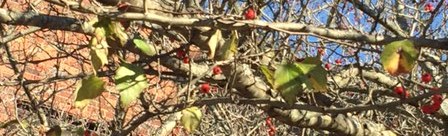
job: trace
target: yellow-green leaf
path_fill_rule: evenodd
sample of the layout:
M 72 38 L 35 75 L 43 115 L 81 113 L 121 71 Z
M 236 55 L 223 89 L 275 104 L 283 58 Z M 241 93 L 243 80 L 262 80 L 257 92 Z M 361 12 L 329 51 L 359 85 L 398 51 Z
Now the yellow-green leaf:
M 381 56 L 380 60 L 382 64 L 384 69 L 390 74 L 394 76 L 396 76 L 403 73 L 409 73 L 413 68 L 415 66 L 418 55 L 418 51 L 414 46 L 414 45 L 411 41 L 407 40 L 402 40 L 400 41 L 396 41 L 386 45 L 381 55 Z
M 268 67 L 264 65 L 263 65 L 261 66 L 260 67 L 260 68 L 262 72 L 265 76 L 266 80 L 270 83 L 271 86 L 274 86 L 274 72 L 268 69 Z
M 105 82 L 99 78 L 94 75 L 90 75 L 88 78 L 84 79 L 79 83 L 78 83 L 77 87 L 75 91 L 76 96 L 75 103 L 75 107 L 80 108 L 84 108 L 90 101 L 91 100 L 99 96 L 104 90 L 104 86 Z
M 156 54 L 157 53 L 155 47 L 152 45 L 148 44 L 144 41 L 140 39 L 133 39 L 133 42 L 138 49 L 139 49 L 145 54 L 149 56 L 152 56 Z
M 90 55 L 92 63 L 93 68 L 94 70 L 94 74 L 96 74 L 96 71 L 109 62 L 107 58 L 108 52 L 107 48 L 98 48 L 92 47 L 90 51 Z M 105 44 L 105 42 L 102 43 Z
M 122 46 L 124 46 L 128 40 L 129 38 L 124 29 L 119 22 L 115 21 L 110 21 L 108 25 L 108 31 L 109 33 L 108 38 L 115 42 L 121 43 L 119 44 Z
M 103 65 L 107 64 L 108 59 L 107 61 L 108 49 L 107 51 L 108 45 L 105 38 L 106 34 L 106 30 L 103 28 L 105 27 L 97 26 L 95 29 L 95 35 L 91 38 L 90 43 L 90 55 L 92 63 L 94 74 L 96 74 L 96 71 L 102 67 Z
M 129 64 L 123 63 L 117 70 L 114 78 L 115 80 L 116 88 L 120 93 L 120 101 L 123 107 L 128 107 L 130 103 L 131 103 L 137 99 L 142 91 L 149 86 L 147 79 L 142 68 Z
M 216 60 L 227 60 L 234 56 L 237 51 L 238 39 L 238 35 L 236 30 L 232 31 L 230 39 L 225 40 L 225 43 L 219 49 L 219 51 L 217 51 L 216 58 Z
M 304 75 L 304 82 L 307 84 L 307 88 L 308 87 L 316 92 L 326 92 L 327 90 L 327 71 L 322 67 L 322 63 L 318 57 L 307 57 L 309 58 L 305 58 L 305 60 L 299 63 L 296 63 L 297 66 Z
M 216 49 L 218 46 L 219 42 L 222 38 L 221 30 L 217 29 L 215 32 L 210 38 L 208 42 L 208 44 L 210 51 L 209 49 L 209 54 L 208 58 L 211 59 L 213 59 L 215 55 Z
M 182 109 L 182 113 L 181 122 L 184 127 L 188 132 L 192 132 L 196 130 L 199 125 L 201 121 L 202 115 L 201 110 L 197 107 L 189 107 L 191 108 L 187 108 L 183 110 Z
M 303 91 L 302 82 L 300 78 L 304 78 L 303 77 L 301 72 L 294 63 L 287 63 L 279 66 L 274 75 L 274 88 L 280 92 L 281 96 L 285 99 L 287 103 L 292 104 L 296 102 L 296 96 Z

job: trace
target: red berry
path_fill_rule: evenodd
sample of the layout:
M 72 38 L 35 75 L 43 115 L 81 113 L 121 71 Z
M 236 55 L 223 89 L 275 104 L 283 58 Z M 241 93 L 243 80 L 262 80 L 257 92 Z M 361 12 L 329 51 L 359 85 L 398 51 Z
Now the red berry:
M 266 119 L 266 123 L 268 126 L 272 125 L 271 118 L 272 117 L 267 117 Z
M 248 8 L 246 11 L 245 15 L 245 19 L 247 20 L 251 20 L 255 19 L 256 15 L 254 14 L 256 14 L 253 8 Z
M 432 12 L 434 9 L 433 5 L 431 3 L 427 3 L 424 8 L 425 11 L 428 12 Z
M 428 73 L 424 73 L 421 78 L 422 82 L 427 83 L 429 83 L 432 79 L 431 75 Z
M 434 111 L 435 112 L 439 110 L 440 110 L 441 106 L 441 103 L 433 103 L 431 106 Z
M 340 59 L 338 59 L 335 61 L 337 65 L 341 65 L 342 64 L 342 60 Z
M 405 91 L 403 87 L 399 86 L 400 87 L 395 87 L 394 90 L 395 93 L 401 96 L 401 94 L 402 96 Z
M 220 67 L 219 66 L 215 66 L 213 69 L 213 75 L 218 75 L 222 73 L 222 71 Z
M 443 96 L 439 94 L 434 94 L 432 97 L 433 104 L 434 103 L 440 103 L 438 104 L 442 103 L 443 99 Z
M 176 52 L 176 56 L 179 58 L 185 58 L 186 56 L 186 55 L 185 51 L 181 50 L 179 50 Z
M 422 108 L 421 109 L 423 113 L 428 114 L 432 114 L 436 111 L 435 110 L 432 105 L 424 105 L 420 107 Z
M 200 88 L 200 91 L 203 93 L 210 93 L 210 87 L 209 83 L 203 83 Z
M 325 67 L 328 71 L 331 67 L 331 64 L 327 63 L 326 62 Z
M 324 50 L 322 49 L 324 48 L 318 48 L 318 52 L 322 57 L 325 53 Z
M 183 63 L 188 64 L 190 60 L 189 59 L 188 57 L 184 57 L 183 59 Z

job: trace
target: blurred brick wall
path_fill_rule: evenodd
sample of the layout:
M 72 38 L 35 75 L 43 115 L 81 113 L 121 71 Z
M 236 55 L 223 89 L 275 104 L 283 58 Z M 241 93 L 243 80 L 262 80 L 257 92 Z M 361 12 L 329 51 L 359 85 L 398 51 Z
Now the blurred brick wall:
M 91 72 L 90 61 L 86 62 L 80 61 L 82 58 L 89 59 L 89 53 L 87 48 L 78 49 L 84 47 L 88 44 L 88 37 L 84 35 L 70 32 L 42 30 L 15 40 L 7 44 L 13 56 L 21 65 L 20 69 L 25 69 L 24 79 L 29 80 L 41 80 L 53 77 L 57 74 L 61 76 L 77 75 L 83 72 Z M 76 80 L 71 79 L 44 84 L 38 84 L 28 86 L 33 89 L 33 95 L 41 101 L 45 100 L 45 105 L 61 112 L 67 113 L 81 119 L 109 121 L 113 119 L 114 115 L 114 108 L 118 99 L 117 93 L 114 89 L 113 83 L 109 82 L 106 89 L 112 92 L 106 91 L 99 97 L 94 100 L 83 110 L 73 108 L 74 96 L 74 92 L 76 84 Z M 6 86 L 4 85 L 0 87 L 0 122 L 4 122 L 15 119 L 16 105 L 14 100 L 28 100 L 20 86 Z M 151 84 L 160 83 L 160 89 L 151 88 L 147 90 L 150 94 L 158 94 L 156 100 L 166 99 L 170 95 L 174 94 L 175 86 L 172 82 L 166 81 L 159 81 L 156 76 L 150 74 Z M 0 48 L 0 56 L 2 57 L 0 63 L 0 82 L 14 82 L 17 78 L 11 66 L 4 48 Z M 23 11 L 28 7 L 24 0 L 17 0 L 15 1 L 7 1 L 6 8 Z M 55 9 L 63 13 L 72 13 L 66 10 L 56 6 L 52 7 L 45 4 L 40 4 L 35 8 L 41 11 L 49 11 L 49 9 Z M 128 112 L 126 119 L 129 120 L 133 116 L 139 113 L 143 108 L 134 105 Z M 58 47 L 72 53 L 70 57 L 65 57 L 65 54 L 58 53 Z M 14 32 L 26 30 L 25 26 L 9 27 L 11 29 L 15 29 Z M 153 123 L 142 125 L 142 127 L 156 127 L 160 123 Z M 80 14 L 72 16 L 83 18 L 87 18 Z M 53 15 L 57 15 L 56 11 L 46 12 Z M 39 62 L 23 64 L 22 63 L 37 61 Z M 147 129 L 140 128 L 137 130 L 147 131 Z M 56 59 L 50 58 L 61 57 Z

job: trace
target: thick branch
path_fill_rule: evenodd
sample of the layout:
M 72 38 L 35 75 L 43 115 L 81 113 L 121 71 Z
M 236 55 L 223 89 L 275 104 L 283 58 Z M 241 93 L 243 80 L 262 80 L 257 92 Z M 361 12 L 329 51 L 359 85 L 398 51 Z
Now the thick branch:
M 331 29 L 320 27 L 312 26 L 308 24 L 296 23 L 271 23 L 258 20 L 251 21 L 245 20 L 239 20 L 227 19 L 227 20 L 211 18 L 195 18 L 173 17 L 166 17 L 151 13 L 124 13 L 116 15 L 110 15 L 111 18 L 119 19 L 142 20 L 158 24 L 169 26 L 169 25 L 182 26 L 196 26 L 217 28 L 224 29 L 245 30 L 249 28 L 254 28 L 268 30 L 273 30 L 295 34 L 310 35 L 323 37 L 340 40 L 350 40 L 372 44 L 382 45 L 396 40 L 400 40 L 401 38 L 386 37 L 379 35 L 373 35 L 363 34 L 357 31 L 345 30 Z M 70 17 L 52 16 L 30 12 L 24 13 L 0 9 L 0 23 L 15 25 L 21 25 L 34 26 L 56 30 L 62 30 L 90 34 L 94 31 L 90 25 L 84 25 L 78 20 Z M 436 49 L 443 49 L 448 50 L 448 39 L 442 39 L 436 40 L 421 38 L 410 38 L 416 46 L 424 47 L 428 47 Z M 253 27 L 247 27 L 251 24 Z
M 12 11 L 0 8 L 0 23 L 2 23 L 11 25 L 15 25 L 36 26 L 45 29 L 45 28 L 53 30 L 60 30 L 76 32 L 81 33 L 89 34 L 93 32 L 92 27 L 88 25 L 83 26 L 81 21 L 73 18 L 68 17 L 56 16 L 41 14 L 34 12 L 28 12 L 24 13 L 20 12 Z

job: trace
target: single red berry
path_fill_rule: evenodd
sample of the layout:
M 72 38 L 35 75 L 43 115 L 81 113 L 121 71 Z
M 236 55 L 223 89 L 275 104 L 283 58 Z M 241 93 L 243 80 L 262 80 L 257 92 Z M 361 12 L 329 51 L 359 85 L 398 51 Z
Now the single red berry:
M 421 78 L 422 82 L 427 83 L 429 83 L 432 79 L 431 75 L 428 73 L 424 73 Z
M 331 64 L 327 63 L 326 62 L 325 67 L 328 71 L 331 67 Z
M 394 91 L 397 95 L 401 95 L 399 96 L 403 95 L 403 94 L 405 91 L 403 87 L 399 86 L 400 87 L 396 87 L 395 86 Z
M 324 48 L 318 48 L 318 52 L 322 57 L 325 53 L 324 50 L 322 49 Z
M 342 63 L 342 59 L 338 59 L 335 61 L 337 65 L 341 65 Z
M 432 12 L 434 9 L 433 5 L 431 3 L 427 3 L 424 7 L 424 10 L 427 12 Z
M 179 50 L 176 52 L 176 56 L 179 58 L 185 58 L 186 56 L 186 55 L 185 51 L 181 50 Z
M 222 73 L 222 71 L 220 67 L 219 66 L 215 66 L 214 68 L 213 66 L 213 75 L 218 75 Z
M 184 57 L 183 59 L 183 63 L 188 64 L 190 60 L 189 59 L 188 57 Z
M 256 18 L 256 14 L 253 8 L 248 8 L 246 11 L 245 15 L 245 19 L 248 20 L 252 20 Z
M 432 99 L 433 103 L 437 103 L 441 104 L 443 100 L 443 96 L 439 94 L 434 94 L 432 97 Z
M 210 84 L 208 83 L 203 83 L 200 88 L 200 91 L 203 93 L 210 93 Z
M 435 111 L 432 105 L 425 105 L 421 106 L 421 109 L 423 113 L 428 114 L 433 114 Z

